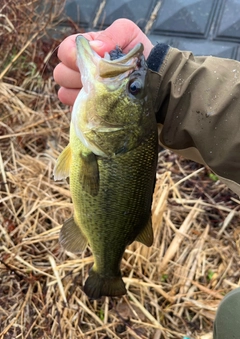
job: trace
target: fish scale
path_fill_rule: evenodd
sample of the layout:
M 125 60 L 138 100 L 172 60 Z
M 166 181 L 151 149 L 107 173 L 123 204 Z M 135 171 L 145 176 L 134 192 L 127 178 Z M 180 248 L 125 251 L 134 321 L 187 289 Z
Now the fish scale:
M 123 155 L 114 157 L 113 159 L 99 159 L 100 184 L 99 193 L 95 198 L 88 193 L 80 189 L 82 184 L 78 179 L 79 173 L 75 170 L 71 177 L 71 181 L 73 184 L 71 188 L 74 205 L 82 206 L 81 210 L 75 214 L 76 220 L 83 226 L 82 229 L 89 241 L 92 250 L 94 254 L 94 259 L 95 265 L 99 272 L 103 269 L 105 273 L 108 269 L 115 273 L 119 273 L 120 258 L 122 257 L 125 246 L 118 246 L 119 243 L 130 244 L 136 237 L 139 232 L 146 224 L 150 215 L 154 180 L 152 173 L 156 168 L 156 151 L 157 136 L 154 131 L 149 139 L 137 148 Z M 117 266 L 115 262 L 109 262 L 110 253 L 113 248 L 117 254 Z M 98 234 L 98 238 L 99 242 L 91 241 L 90 237 L 93 233 Z M 139 226 L 132 232 L 135 225 Z M 84 225 L 89 225 L 85 230 Z

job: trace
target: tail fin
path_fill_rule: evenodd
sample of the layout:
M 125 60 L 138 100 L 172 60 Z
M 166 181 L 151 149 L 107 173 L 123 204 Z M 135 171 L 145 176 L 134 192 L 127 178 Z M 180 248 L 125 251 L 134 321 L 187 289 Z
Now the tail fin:
M 89 298 L 93 299 L 97 299 L 103 296 L 120 296 L 126 294 L 125 284 L 124 283 L 121 277 L 121 276 L 112 277 L 102 276 L 98 273 L 91 269 L 90 273 L 89 271 L 89 276 L 86 281 L 84 287 L 84 291 Z

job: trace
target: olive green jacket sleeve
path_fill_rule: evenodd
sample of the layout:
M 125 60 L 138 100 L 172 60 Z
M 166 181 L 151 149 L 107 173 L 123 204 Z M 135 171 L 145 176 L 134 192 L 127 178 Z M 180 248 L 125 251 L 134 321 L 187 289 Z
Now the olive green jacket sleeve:
M 214 57 L 195 57 L 189 52 L 184 52 L 163 44 L 158 44 L 152 51 L 147 61 L 151 79 L 151 91 L 154 97 L 154 105 L 160 129 L 159 141 L 165 147 L 187 158 L 206 165 L 231 189 L 240 196 L 240 62 L 233 60 Z

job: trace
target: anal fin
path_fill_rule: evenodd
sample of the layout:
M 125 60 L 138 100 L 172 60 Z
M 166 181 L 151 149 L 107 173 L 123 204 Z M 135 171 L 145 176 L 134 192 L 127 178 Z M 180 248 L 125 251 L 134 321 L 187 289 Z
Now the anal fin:
M 86 237 L 83 234 L 81 230 L 75 222 L 73 217 L 71 217 L 71 218 L 65 221 L 61 229 L 59 239 L 60 244 L 64 247 L 64 249 L 70 252 L 74 253 L 78 253 L 83 251 L 86 247 L 88 242 Z
M 152 223 L 151 214 L 150 217 L 146 225 L 138 235 L 135 240 L 139 242 L 140 242 L 148 247 L 150 247 L 153 243 L 153 234 Z

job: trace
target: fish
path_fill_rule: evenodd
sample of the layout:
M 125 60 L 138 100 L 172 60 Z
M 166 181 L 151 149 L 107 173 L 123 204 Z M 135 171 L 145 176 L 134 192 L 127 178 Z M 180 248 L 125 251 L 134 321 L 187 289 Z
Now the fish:
M 58 158 L 54 170 L 54 180 L 61 180 L 68 177 L 73 206 L 73 216 L 64 222 L 60 232 L 59 240 L 64 249 L 73 253 L 81 253 L 89 243 L 93 256 L 94 264 L 90 270 L 82 291 L 91 299 L 97 299 L 103 296 L 121 296 L 127 293 L 121 272 L 121 263 L 126 247 L 136 240 L 150 247 L 153 242 L 153 233 L 151 217 L 151 211 L 152 199 L 156 177 L 156 171 L 158 151 L 158 139 L 157 124 L 152 104 L 148 69 L 143 53 L 144 48 L 142 43 L 138 43 L 127 54 L 113 53 L 115 57 L 111 59 L 111 53 L 105 53 L 103 59 L 94 51 L 85 37 L 79 34 L 76 38 L 77 60 L 83 86 L 77 97 L 73 106 L 70 127 L 70 136 L 69 143 Z

